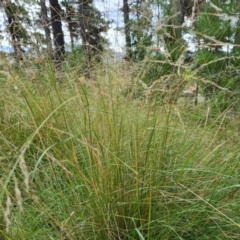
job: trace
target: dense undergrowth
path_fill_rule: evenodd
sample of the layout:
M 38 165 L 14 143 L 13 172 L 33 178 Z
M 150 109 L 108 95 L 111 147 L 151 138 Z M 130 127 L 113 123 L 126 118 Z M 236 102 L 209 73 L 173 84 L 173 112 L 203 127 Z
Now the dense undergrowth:
M 68 69 L 64 73 L 54 72 L 52 66 L 46 64 L 39 69 L 19 70 L 8 69 L 2 73 L 0 107 L 1 120 L 0 127 L 0 165 L 1 171 L 0 186 L 0 239 L 35 239 L 39 240 L 54 239 L 164 239 L 184 239 L 188 240 L 205 239 L 239 239 L 240 235 L 239 148 L 239 113 L 230 107 L 221 112 L 212 107 L 211 103 L 200 104 L 196 107 L 192 104 L 162 104 L 132 97 L 132 93 L 124 94 L 129 85 L 130 77 L 120 68 L 103 67 L 98 72 L 94 81 L 86 82 L 76 69 Z

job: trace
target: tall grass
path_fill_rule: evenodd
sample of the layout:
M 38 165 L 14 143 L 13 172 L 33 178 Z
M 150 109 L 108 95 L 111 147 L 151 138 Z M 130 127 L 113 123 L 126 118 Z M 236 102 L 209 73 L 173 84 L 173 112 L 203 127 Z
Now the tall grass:
M 154 239 L 239 239 L 240 234 L 239 193 L 239 128 L 237 118 L 229 109 L 216 116 L 208 105 L 191 106 L 171 105 L 158 105 L 125 96 L 122 91 L 128 86 L 128 76 L 124 72 L 120 75 L 116 69 L 108 68 L 98 72 L 96 81 L 88 83 L 79 81 L 80 76 L 69 70 L 60 76 L 48 65 L 39 72 L 22 72 L 12 71 L 8 79 L 1 83 L 1 119 L 0 130 L 1 160 L 0 221 L 1 225 L 0 238 L 8 239 Z

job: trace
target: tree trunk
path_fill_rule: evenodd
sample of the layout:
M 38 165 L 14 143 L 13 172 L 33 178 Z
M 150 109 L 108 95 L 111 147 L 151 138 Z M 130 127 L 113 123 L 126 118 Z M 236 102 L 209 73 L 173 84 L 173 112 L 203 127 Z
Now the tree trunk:
M 91 58 L 90 47 L 87 40 L 87 31 L 86 33 L 87 28 L 87 24 L 86 17 L 84 13 L 84 5 L 87 4 L 86 0 L 79 0 L 79 15 L 80 33 L 82 41 L 82 48 L 84 53 L 85 59 L 85 74 L 86 78 L 90 78 L 91 72 Z
M 46 39 L 47 43 L 48 53 L 51 57 L 52 59 L 53 57 L 53 50 L 52 45 L 51 32 L 49 27 L 50 23 L 49 19 L 47 15 L 47 9 L 46 5 L 45 0 L 40 0 L 41 10 L 41 16 L 43 23 Z
M 182 23 L 182 19 L 184 19 L 184 16 L 182 16 L 182 12 L 181 8 L 183 7 L 182 4 L 183 0 L 177 0 L 179 1 L 174 0 L 170 0 L 171 12 L 171 16 L 175 15 L 175 16 L 172 21 L 172 23 L 174 26 L 172 29 L 172 36 L 176 39 L 174 40 L 179 40 L 182 36 L 182 31 L 181 27 Z
M 72 7 L 72 5 L 71 7 L 68 3 L 65 5 L 66 11 L 66 19 L 68 27 L 69 32 L 70 34 L 71 48 L 72 52 L 74 48 L 74 26 L 73 26 L 75 22 L 75 21 L 74 17 L 75 13 Z
M 61 9 L 58 0 L 50 0 L 51 17 L 51 21 L 53 32 L 54 41 L 55 51 L 55 60 L 56 64 L 60 64 L 64 59 L 65 50 L 64 43 L 64 36 L 62 28 L 61 15 L 60 10 L 61 12 Z
M 239 46 L 234 46 L 234 50 L 239 51 L 240 49 L 240 17 L 239 15 L 237 21 L 236 25 L 236 29 L 234 39 L 234 44 L 237 45 Z
M 126 48 L 126 57 L 124 58 L 128 59 L 130 58 L 131 52 L 131 39 L 129 25 L 129 16 L 130 10 L 128 2 L 128 0 L 123 0 L 123 6 L 124 22 L 124 30 L 125 34 Z
M 9 31 L 11 35 L 12 44 L 14 51 L 15 59 L 18 65 L 22 59 L 23 61 L 23 53 L 24 51 L 21 46 L 20 37 L 18 33 L 19 32 L 21 32 L 19 28 L 18 22 L 17 19 L 17 13 L 15 8 L 12 2 L 10 1 L 2 5 L 3 7 L 7 16 L 8 22 Z

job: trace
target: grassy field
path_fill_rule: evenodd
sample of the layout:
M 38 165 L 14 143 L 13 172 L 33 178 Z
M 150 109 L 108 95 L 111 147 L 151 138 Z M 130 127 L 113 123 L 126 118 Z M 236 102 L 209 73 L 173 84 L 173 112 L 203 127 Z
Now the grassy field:
M 133 98 L 131 91 L 126 94 L 131 78 L 122 68 L 103 67 L 96 75 L 95 81 L 86 82 L 77 71 L 70 69 L 63 74 L 55 73 L 50 65 L 46 64 L 30 71 L 15 71 L 10 68 L 2 69 L 0 76 L 1 83 L 0 112 L 1 116 L 0 131 L 0 239 L 35 240 L 55 239 L 59 240 L 88 239 L 94 240 L 117 239 L 135 240 L 152 239 L 156 240 L 240 239 L 240 163 L 239 112 L 230 108 L 220 112 L 209 103 L 196 105 L 190 104 L 162 104 L 149 100 Z

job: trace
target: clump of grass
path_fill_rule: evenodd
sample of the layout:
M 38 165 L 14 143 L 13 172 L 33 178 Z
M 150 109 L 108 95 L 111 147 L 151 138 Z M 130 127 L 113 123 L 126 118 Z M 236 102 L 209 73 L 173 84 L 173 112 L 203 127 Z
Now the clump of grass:
M 227 114 L 209 118 L 209 109 L 206 105 L 184 108 L 177 105 L 158 105 L 124 97 L 121 93 L 125 83 L 116 84 L 120 79 L 110 68 L 99 73 L 94 83 L 80 83 L 74 79 L 71 72 L 65 72 L 64 81 L 59 82 L 52 68 L 46 68 L 41 83 L 30 82 L 26 74 L 13 73 L 11 82 L 19 87 L 14 94 L 8 85 L 4 89 L 6 98 L 1 98 L 4 107 L 0 109 L 4 117 L 0 126 L 1 158 L 2 175 L 0 181 L 1 187 L 0 198 L 2 217 L 5 211 L 5 228 L 0 230 L 2 236 L 8 236 L 13 239 L 239 239 L 240 218 L 238 213 L 239 197 L 239 167 L 238 138 L 233 134 L 234 144 L 225 131 L 232 135 L 235 131 L 228 127 Z M 16 183 L 19 193 L 15 195 Z M 23 160 L 25 165 L 18 164 Z

